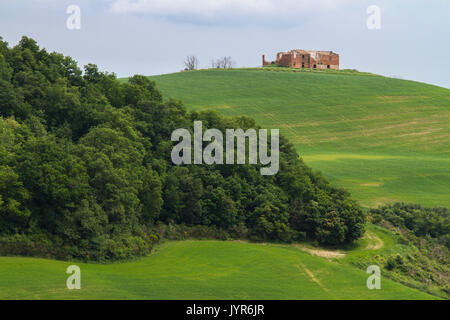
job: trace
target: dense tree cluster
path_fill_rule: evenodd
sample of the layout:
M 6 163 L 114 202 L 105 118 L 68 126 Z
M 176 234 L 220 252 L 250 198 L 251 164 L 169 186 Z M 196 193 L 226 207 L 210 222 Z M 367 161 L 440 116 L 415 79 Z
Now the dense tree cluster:
M 396 227 L 412 233 L 417 237 L 427 237 L 436 239 L 449 248 L 450 248 L 450 210 L 444 207 L 428 208 L 423 207 L 417 204 L 395 203 L 370 210 L 370 214 L 376 223 L 380 223 L 384 220 Z
M 156 223 L 210 226 L 237 236 L 244 236 L 256 240 L 289 241 L 306 238 L 329 244 L 351 242 L 363 234 L 365 216 L 346 191 L 334 188 L 319 174 L 312 172 L 299 158 L 293 146 L 282 137 L 280 141 L 280 172 L 274 176 L 261 176 L 257 165 L 174 166 L 170 158 L 173 143 L 170 138 L 172 131 L 178 128 L 192 128 L 194 120 L 202 120 L 205 127 L 223 129 L 230 128 L 257 128 L 256 123 L 248 117 L 226 118 L 213 112 L 188 113 L 180 101 L 164 100 L 152 81 L 138 74 L 125 82 L 117 80 L 115 75 L 99 71 L 95 65 L 86 65 L 83 73 L 71 58 L 39 48 L 34 40 L 24 37 L 14 48 L 0 40 L 0 239 L 3 249 L 20 247 L 20 252 L 39 252 L 39 246 L 49 245 L 56 256 L 100 260 L 121 259 L 147 253 L 158 236 L 152 230 Z

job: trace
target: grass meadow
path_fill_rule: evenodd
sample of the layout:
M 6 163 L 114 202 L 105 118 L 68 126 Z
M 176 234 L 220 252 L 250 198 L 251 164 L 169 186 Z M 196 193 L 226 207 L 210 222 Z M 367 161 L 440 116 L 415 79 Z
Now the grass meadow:
M 308 244 L 295 244 L 289 245 L 232 241 L 186 241 L 166 242 L 157 246 L 153 253 L 147 257 L 131 262 L 112 264 L 85 264 L 32 258 L 0 257 L 0 299 L 179 299 L 317 299 L 438 299 L 436 297 L 382 277 L 380 290 L 369 290 L 366 285 L 368 274 L 350 264 L 352 260 L 376 254 L 384 250 L 389 250 L 395 243 L 394 239 L 373 227 L 369 229 L 376 237 L 362 239 L 350 250 L 341 252 L 345 256 L 338 258 L 321 254 L 326 250 L 311 253 Z M 67 290 L 66 285 L 66 268 L 73 263 L 81 268 L 81 290 Z

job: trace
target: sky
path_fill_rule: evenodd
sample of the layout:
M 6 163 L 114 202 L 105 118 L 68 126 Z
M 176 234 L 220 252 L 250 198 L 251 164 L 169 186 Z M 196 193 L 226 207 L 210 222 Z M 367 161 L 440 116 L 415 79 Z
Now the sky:
M 197 55 L 201 68 L 211 67 L 211 60 L 224 56 L 232 56 L 236 67 L 261 67 L 261 56 L 265 53 L 268 60 L 274 60 L 277 52 L 294 49 L 331 50 L 340 54 L 341 68 L 355 69 L 399 78 L 419 81 L 450 88 L 450 0 L 108 0 L 0 0 L 0 36 L 13 46 L 25 35 L 36 40 L 41 47 L 72 56 L 82 66 L 88 63 L 95 63 L 102 70 L 116 73 L 120 78 L 136 74 L 154 75 L 181 71 L 187 55 Z M 73 11 L 66 13 L 69 5 L 76 5 L 80 10 L 80 28 L 68 28 L 67 19 L 73 26 Z M 379 19 L 373 15 L 375 11 L 368 10 L 372 5 L 380 9 Z M 379 28 L 373 28 L 373 21 L 379 22 Z

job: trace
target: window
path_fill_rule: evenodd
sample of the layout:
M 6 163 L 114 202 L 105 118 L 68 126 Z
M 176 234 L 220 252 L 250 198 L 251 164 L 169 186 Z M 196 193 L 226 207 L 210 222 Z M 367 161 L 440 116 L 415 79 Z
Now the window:
M 330 69 L 330 65 L 327 65 L 327 69 Z
M 315 65 L 314 63 L 313 68 L 316 68 L 316 64 Z

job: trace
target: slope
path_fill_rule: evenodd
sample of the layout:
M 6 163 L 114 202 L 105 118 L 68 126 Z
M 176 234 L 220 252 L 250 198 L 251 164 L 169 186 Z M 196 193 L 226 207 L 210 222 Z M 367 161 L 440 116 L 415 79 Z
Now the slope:
M 450 206 L 450 131 L 450 90 L 421 83 L 350 71 L 338 71 L 294 72 L 288 69 L 269 69 L 204 70 L 163 75 L 151 77 L 165 96 L 180 99 L 192 110 L 215 109 L 226 115 L 245 115 L 253 118 L 265 128 L 279 128 L 295 145 L 302 157 L 316 170 L 320 170 L 336 184 L 346 188 L 364 205 L 370 207 L 385 203 L 397 201 L 417 202 L 427 206 Z

